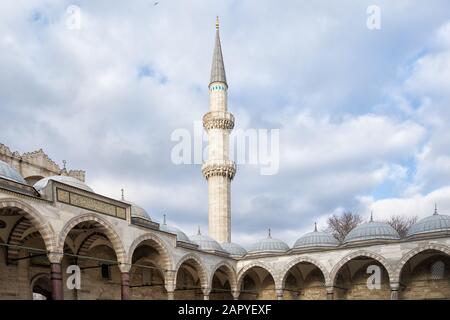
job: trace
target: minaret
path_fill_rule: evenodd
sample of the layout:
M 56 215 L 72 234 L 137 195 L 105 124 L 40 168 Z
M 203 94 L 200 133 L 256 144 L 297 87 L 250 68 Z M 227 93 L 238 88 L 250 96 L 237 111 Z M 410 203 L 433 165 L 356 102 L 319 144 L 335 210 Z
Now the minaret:
M 204 163 L 202 167 L 202 172 L 208 183 L 208 218 L 209 228 L 208 232 L 210 236 L 220 243 L 231 241 L 231 215 L 230 211 L 231 203 L 231 195 L 230 193 L 231 183 L 236 171 L 236 166 L 234 162 L 229 159 L 229 135 L 234 126 L 234 118 L 232 114 L 227 111 L 227 93 L 228 87 L 225 72 L 219 34 L 219 22 L 217 17 L 216 26 L 216 35 L 211 74 L 209 86 L 210 104 L 210 112 L 206 113 L 203 118 L 203 125 L 207 133 L 208 139 L 208 159 Z

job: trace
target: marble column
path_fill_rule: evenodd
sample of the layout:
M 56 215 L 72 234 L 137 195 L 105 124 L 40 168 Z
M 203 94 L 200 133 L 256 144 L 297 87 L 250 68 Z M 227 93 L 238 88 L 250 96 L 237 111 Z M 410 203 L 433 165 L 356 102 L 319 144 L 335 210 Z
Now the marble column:
M 121 299 L 124 300 L 130 300 L 130 293 L 129 276 L 129 272 L 121 272 Z

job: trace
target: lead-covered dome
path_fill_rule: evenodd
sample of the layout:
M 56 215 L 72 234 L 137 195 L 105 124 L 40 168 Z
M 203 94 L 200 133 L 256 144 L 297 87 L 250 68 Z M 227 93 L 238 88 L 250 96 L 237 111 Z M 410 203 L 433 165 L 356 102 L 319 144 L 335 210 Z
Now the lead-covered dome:
M 0 177 L 13 181 L 23 184 L 27 184 L 23 177 L 20 174 L 16 169 L 7 163 L 3 161 L 0 160 Z
M 228 253 L 233 257 L 243 257 L 247 252 L 243 247 L 238 244 L 231 242 L 227 242 L 225 243 L 221 243 L 221 247 Z
M 314 231 L 306 234 L 299 238 L 294 244 L 294 248 L 325 247 L 335 247 L 339 245 L 339 241 L 330 234 L 326 232 L 319 232 L 317 229 L 317 225 L 315 225 Z
M 199 248 L 205 251 L 215 251 L 222 252 L 226 253 L 226 252 L 217 241 L 210 237 L 205 235 L 201 235 L 200 231 L 200 229 L 196 235 L 189 236 L 189 239 L 199 246 Z
M 272 239 L 270 231 L 269 229 L 269 234 L 267 238 L 260 241 L 254 244 L 249 248 L 248 253 L 266 253 L 275 252 L 279 253 L 281 252 L 285 252 L 289 250 L 289 246 L 284 242 L 281 240 L 273 238 Z
M 450 232 L 450 216 L 446 215 L 438 214 L 436 207 L 433 215 L 422 219 L 417 222 L 413 225 L 411 227 L 407 232 L 407 236 L 412 236 L 422 234 L 447 231 Z
M 40 191 L 45 188 L 50 180 L 56 181 L 65 184 L 84 190 L 90 192 L 94 193 L 94 191 L 87 185 L 83 182 L 71 176 L 60 175 L 58 176 L 52 176 L 44 178 L 40 180 L 34 184 L 34 188 L 38 191 Z
M 371 217 L 371 221 L 359 225 L 350 231 L 344 239 L 344 243 L 361 241 L 376 240 L 399 240 L 400 238 L 399 234 L 393 227 L 386 223 L 380 222 L 374 222 Z
M 149 221 L 152 221 L 150 217 L 150 216 L 145 209 L 138 205 L 132 202 L 123 200 L 122 201 L 131 205 L 131 217 L 134 218 L 138 218 Z
M 189 243 L 193 243 L 189 238 L 183 231 L 178 228 L 171 226 L 167 225 L 164 217 L 164 221 L 163 224 L 160 225 L 160 230 L 162 230 L 162 231 L 174 234 L 177 236 L 177 241 L 179 241 Z

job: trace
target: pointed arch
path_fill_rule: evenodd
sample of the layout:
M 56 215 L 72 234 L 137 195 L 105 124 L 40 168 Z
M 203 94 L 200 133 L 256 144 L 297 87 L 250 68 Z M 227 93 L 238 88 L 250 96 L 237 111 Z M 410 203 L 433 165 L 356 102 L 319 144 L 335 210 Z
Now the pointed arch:
M 258 267 L 264 269 L 273 279 L 276 286 L 279 284 L 277 281 L 279 279 L 276 275 L 274 271 L 267 265 L 261 262 L 257 261 L 256 261 L 249 264 L 244 267 L 238 272 L 237 279 L 237 289 L 241 288 L 241 285 L 244 278 L 248 271 L 252 269 L 253 268 Z
M 202 289 L 206 289 L 209 288 L 208 285 L 208 280 L 209 278 L 206 266 L 205 265 L 202 260 L 197 254 L 193 253 L 189 253 L 184 256 L 180 259 L 175 267 L 175 273 L 174 277 L 175 281 L 175 286 L 177 279 L 178 273 L 180 269 L 183 264 L 184 263 L 190 260 L 194 261 L 198 268 L 198 272 L 201 284 Z
M 128 260 L 127 262 L 131 267 L 132 263 L 133 254 L 140 244 L 148 240 L 150 240 L 155 244 L 155 248 L 162 257 L 165 271 L 172 270 L 173 264 L 173 259 L 170 253 L 169 248 L 165 242 L 153 233 L 145 233 L 134 240 L 128 252 Z
M 21 200 L 12 198 L 8 198 L 4 199 L 0 199 L 0 209 L 7 208 L 16 208 L 20 210 L 23 215 L 27 218 L 40 234 L 44 241 L 45 247 L 48 252 L 55 252 L 57 249 L 57 241 L 54 230 L 51 225 L 42 215 L 39 211 L 27 203 Z
M 229 278 L 230 286 L 232 291 L 236 291 L 238 287 L 237 284 L 237 277 L 236 272 L 233 266 L 227 261 L 220 261 L 216 265 L 215 264 L 211 270 L 208 283 L 208 287 L 212 289 L 212 284 L 214 276 L 217 270 L 223 267 L 225 267 L 228 271 L 227 273 Z
M 340 260 L 338 262 L 333 268 L 330 274 L 329 278 L 331 282 L 327 285 L 333 286 L 336 281 L 336 277 L 341 268 L 342 267 L 351 260 L 352 260 L 358 257 L 367 257 L 375 260 L 381 264 L 385 268 L 388 273 L 389 281 L 390 279 L 391 283 L 394 276 L 394 272 L 392 267 L 390 263 L 382 256 L 376 253 L 370 251 L 364 250 L 359 250 L 349 254 L 345 256 Z
M 77 216 L 69 220 L 62 229 L 58 238 L 58 246 L 59 252 L 63 252 L 64 243 L 69 233 L 74 227 L 83 222 L 91 221 L 97 223 L 101 225 L 104 233 L 113 246 L 114 250 L 116 254 L 117 260 L 121 265 L 126 264 L 127 260 L 127 255 L 120 237 L 114 226 L 104 219 L 96 214 L 90 213 Z
M 279 283 L 281 283 L 283 289 L 285 286 L 285 282 L 290 270 L 295 266 L 302 262 L 309 263 L 313 265 L 320 270 L 324 278 L 326 284 L 330 283 L 330 275 L 328 271 L 321 263 L 314 259 L 310 257 L 305 256 L 303 257 L 297 257 L 288 262 L 281 272 L 280 275 Z
M 420 253 L 427 250 L 433 250 L 441 252 L 450 256 L 450 247 L 445 245 L 439 244 L 433 244 L 423 243 L 425 244 L 421 244 L 416 248 L 409 251 L 405 254 L 402 257 L 395 267 L 395 268 L 391 282 L 399 282 L 400 280 L 401 273 L 403 269 L 403 268 L 408 261 L 415 256 Z

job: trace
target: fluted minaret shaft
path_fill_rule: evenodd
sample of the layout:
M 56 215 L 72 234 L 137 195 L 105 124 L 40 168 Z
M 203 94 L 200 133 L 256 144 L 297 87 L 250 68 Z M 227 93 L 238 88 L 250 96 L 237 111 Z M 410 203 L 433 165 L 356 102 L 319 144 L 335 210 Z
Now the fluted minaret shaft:
M 221 243 L 231 241 L 231 197 L 230 193 L 231 183 L 236 171 L 236 166 L 234 162 L 229 159 L 229 135 L 234 126 L 234 118 L 232 114 L 227 111 L 227 93 L 228 87 L 226 79 L 220 40 L 218 21 L 216 27 L 216 37 L 209 88 L 210 100 L 210 112 L 206 113 L 203 118 L 203 124 L 208 136 L 208 160 L 203 164 L 202 169 L 203 174 L 208 182 L 208 211 L 209 235 Z

